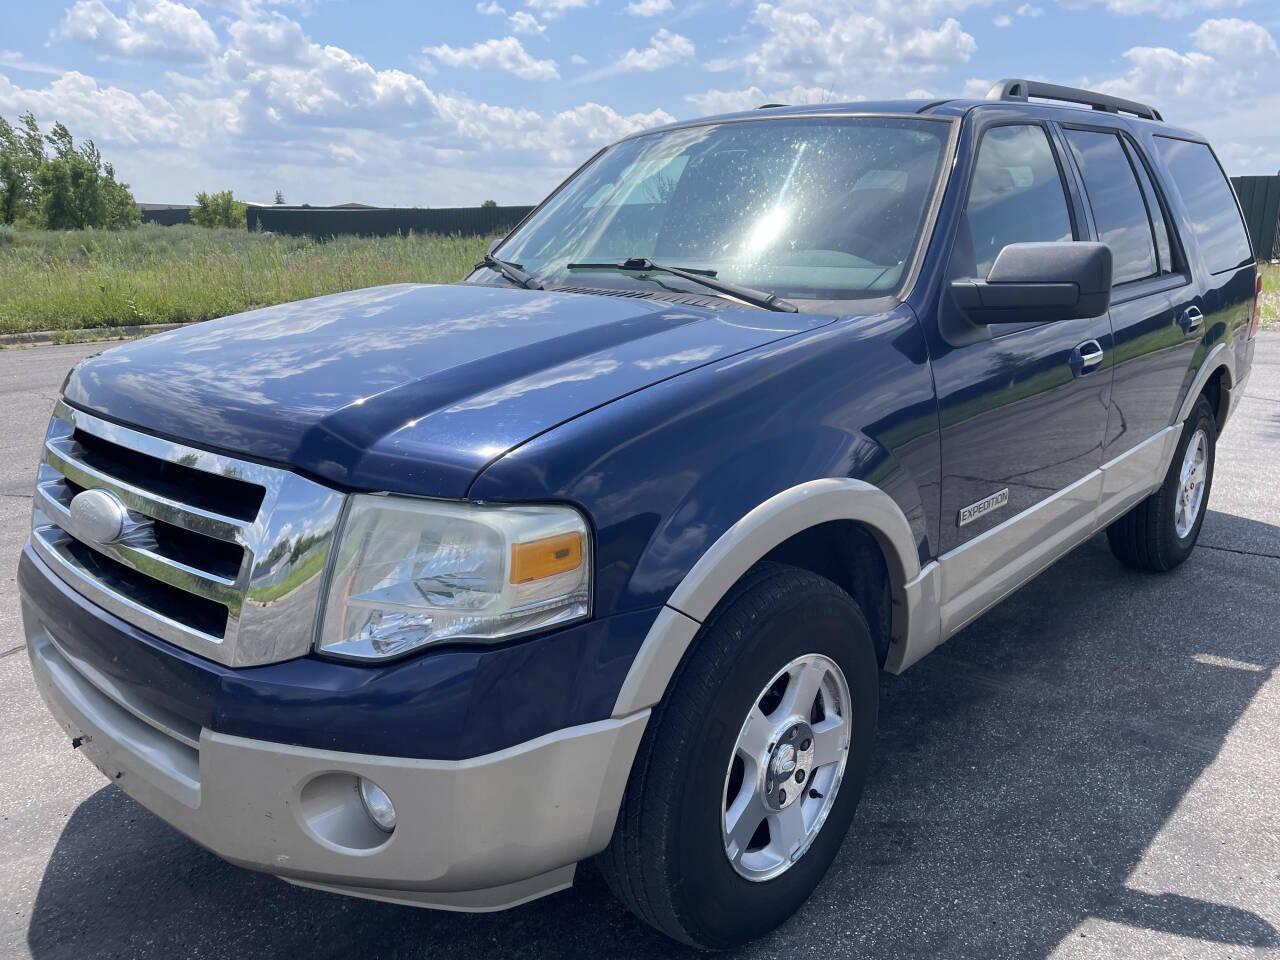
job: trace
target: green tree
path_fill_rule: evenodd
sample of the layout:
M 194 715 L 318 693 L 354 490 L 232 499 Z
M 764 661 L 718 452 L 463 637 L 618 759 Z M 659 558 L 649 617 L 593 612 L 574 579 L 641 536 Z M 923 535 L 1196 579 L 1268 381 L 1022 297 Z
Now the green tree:
M 0 222 L 11 223 L 30 217 L 34 212 L 39 200 L 38 171 L 45 159 L 44 141 L 33 115 L 28 111 L 19 118 L 19 127 L 15 128 L 0 116 Z
M 497 207 L 497 202 L 491 199 L 487 199 L 482 202 L 481 207 L 486 208 Z
M 117 180 L 113 164 L 104 163 L 104 179 L 103 183 L 106 214 L 105 226 L 109 229 L 119 229 L 137 226 L 141 220 L 140 211 L 128 184 Z
M 32 113 L 28 112 L 20 116 L 18 129 L 0 117 L 0 222 L 11 223 L 22 218 L 48 229 L 118 228 L 136 224 L 140 219 L 136 204 L 127 184 L 117 181 L 113 165 L 104 161 L 93 140 L 86 140 L 78 146 L 68 128 L 61 123 L 55 123 L 49 135 L 43 137 Z
M 286 204 L 286 201 L 282 191 L 276 189 L 274 200 L 274 204 L 278 205 L 282 205 Z
M 192 222 L 198 225 L 212 228 L 217 226 L 246 228 L 246 203 L 235 201 L 230 189 L 212 194 L 202 191 L 196 195 L 196 206 L 191 212 Z

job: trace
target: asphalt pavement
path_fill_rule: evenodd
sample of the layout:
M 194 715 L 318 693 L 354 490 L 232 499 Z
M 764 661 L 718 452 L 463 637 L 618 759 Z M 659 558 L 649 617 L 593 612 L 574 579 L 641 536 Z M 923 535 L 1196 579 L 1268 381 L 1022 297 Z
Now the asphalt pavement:
M 1244 400 L 1219 445 L 1216 477 L 1200 545 L 1186 564 L 1169 575 L 1136 574 L 1113 561 L 1102 536 L 1089 541 L 902 676 L 883 678 L 879 747 L 864 800 L 836 864 L 807 906 L 774 934 L 740 952 L 742 957 L 1055 957 L 1280 957 L 1280 478 L 1280 333 L 1263 333 Z M 615 904 L 592 869 L 580 869 L 576 888 L 500 915 L 449 914 L 385 905 L 300 889 L 223 863 L 149 814 L 74 753 L 35 692 L 24 650 L 14 581 L 17 557 L 29 525 L 30 489 L 49 412 L 69 365 L 105 345 L 72 345 L 0 351 L 0 831 L 0 957 L 298 957 L 665 957 L 686 955 Z

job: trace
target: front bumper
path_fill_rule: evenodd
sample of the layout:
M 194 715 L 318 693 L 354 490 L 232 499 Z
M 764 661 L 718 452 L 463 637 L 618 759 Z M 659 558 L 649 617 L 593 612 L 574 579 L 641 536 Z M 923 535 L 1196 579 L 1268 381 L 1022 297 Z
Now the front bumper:
M 24 599 L 23 609 L 29 655 L 37 685 L 50 710 L 82 752 L 126 793 L 200 844 L 237 865 L 276 874 L 292 882 L 375 899 L 458 910 L 504 909 L 570 885 L 576 863 L 606 847 L 649 711 L 570 727 L 488 754 L 460 760 L 438 760 L 368 755 L 277 743 L 214 731 L 146 700 L 58 642 L 55 624 Z M 370 777 L 388 793 L 397 808 L 397 826 L 390 836 L 377 831 L 363 811 L 356 790 L 356 776 Z

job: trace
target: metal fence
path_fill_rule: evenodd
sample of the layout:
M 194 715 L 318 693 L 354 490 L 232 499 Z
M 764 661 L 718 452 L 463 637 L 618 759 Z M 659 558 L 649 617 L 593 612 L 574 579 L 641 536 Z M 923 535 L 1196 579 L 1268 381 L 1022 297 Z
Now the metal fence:
M 532 206 L 503 206 L 452 208 L 338 208 L 274 205 L 248 207 L 246 217 L 248 230 L 260 229 L 282 234 L 321 237 L 344 235 L 382 236 L 415 233 L 478 235 L 506 232 L 533 210 Z
M 1232 182 L 1242 207 L 1255 252 L 1259 258 L 1268 259 L 1280 257 L 1280 175 L 1272 176 L 1247 176 L 1233 177 Z

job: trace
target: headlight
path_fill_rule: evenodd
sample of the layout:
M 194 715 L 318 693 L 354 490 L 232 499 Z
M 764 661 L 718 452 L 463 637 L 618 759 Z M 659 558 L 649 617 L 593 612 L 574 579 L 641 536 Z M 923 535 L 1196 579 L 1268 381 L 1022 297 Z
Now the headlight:
M 483 506 L 385 496 L 356 495 L 351 498 L 338 538 L 336 559 L 317 636 L 317 650 L 322 653 L 364 660 L 385 659 L 428 645 L 450 641 L 494 641 L 586 617 L 590 607 L 590 562 L 588 530 L 582 516 L 572 508 L 540 505 Z

